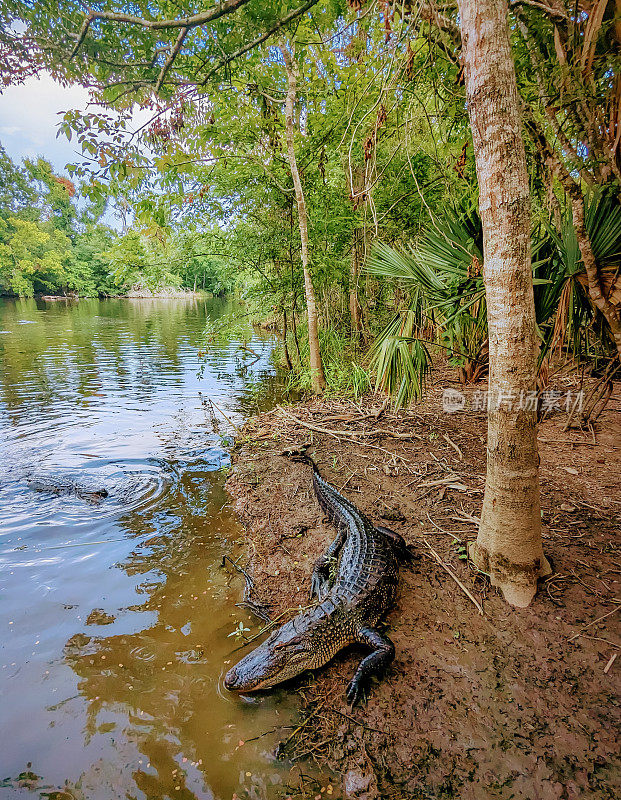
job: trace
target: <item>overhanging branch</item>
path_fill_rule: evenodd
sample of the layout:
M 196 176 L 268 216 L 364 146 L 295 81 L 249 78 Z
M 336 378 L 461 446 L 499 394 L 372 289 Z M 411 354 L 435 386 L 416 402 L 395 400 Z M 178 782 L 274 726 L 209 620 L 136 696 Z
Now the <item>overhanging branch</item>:
M 208 10 L 184 18 L 163 20 L 150 20 L 133 15 L 118 12 L 96 11 L 91 10 L 85 18 L 70 56 L 71 59 L 76 55 L 83 43 L 93 22 L 99 20 L 135 25 L 152 30 L 161 30 L 179 28 L 194 28 L 209 23 L 235 11 L 249 2 L 251 0 L 224 0 L 226 1 Z
M 242 46 L 232 53 L 221 60 L 216 66 L 211 69 L 202 81 L 203 85 L 220 69 L 256 47 L 265 41 L 284 26 L 300 16 L 317 4 L 318 0 L 308 0 L 306 3 L 290 12 L 275 23 L 275 25 L 263 34 L 252 41 Z
M 180 32 L 174 46 L 171 50 L 163 66 L 155 86 L 155 93 L 159 92 L 168 71 L 172 65 L 182 46 L 184 40 L 190 29 L 187 27 L 183 27 Z

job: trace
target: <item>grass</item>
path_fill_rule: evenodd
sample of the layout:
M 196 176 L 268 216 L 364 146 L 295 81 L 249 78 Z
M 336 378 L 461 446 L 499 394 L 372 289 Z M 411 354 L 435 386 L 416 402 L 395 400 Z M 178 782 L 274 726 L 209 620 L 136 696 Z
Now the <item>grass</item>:
M 369 371 L 360 362 L 365 358 L 357 343 L 343 333 L 328 329 L 319 332 L 320 346 L 327 386 L 325 396 L 349 397 L 357 400 L 372 389 L 372 381 Z M 288 374 L 286 390 L 306 393 L 312 391 L 307 330 L 306 326 L 300 325 L 298 329 L 298 338 L 300 346 L 301 366 L 297 362 L 297 356 L 294 339 L 291 334 L 288 339 L 288 346 L 294 366 L 294 370 Z

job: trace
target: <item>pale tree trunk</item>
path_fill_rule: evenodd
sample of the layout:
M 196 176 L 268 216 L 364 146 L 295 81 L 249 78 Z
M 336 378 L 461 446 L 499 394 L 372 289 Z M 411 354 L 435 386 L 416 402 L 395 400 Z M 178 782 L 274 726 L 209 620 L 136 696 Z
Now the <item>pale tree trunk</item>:
M 303 269 L 307 310 L 311 377 L 313 389 L 316 393 L 321 393 L 325 388 L 326 384 L 319 346 L 317 306 L 309 269 L 308 234 L 307 209 L 303 189 L 298 170 L 294 144 L 294 106 L 297 88 L 298 68 L 294 55 L 290 53 L 285 44 L 281 43 L 280 48 L 286 68 L 288 83 L 285 110 L 285 126 L 288 158 L 296 196 L 301 244 L 301 257 Z
M 536 386 L 537 345 L 530 252 L 530 207 L 528 178 L 514 65 L 510 46 L 506 0 L 459 0 L 459 7 L 468 110 L 472 132 L 480 195 L 479 202 L 484 234 L 484 277 L 487 299 L 490 358 L 487 475 L 480 528 L 470 553 L 476 565 L 491 576 L 492 584 L 499 587 L 510 604 L 527 607 L 536 592 L 538 578 L 551 572 L 542 550 L 536 417 L 536 404 L 529 401 Z
M 349 302 L 352 336 L 360 336 L 362 329 L 361 309 L 358 298 L 358 287 L 360 267 L 360 249 L 364 260 L 365 234 L 364 221 L 362 229 L 354 227 L 352 237 L 352 253 L 350 273 Z M 352 200 L 354 212 L 361 204 L 366 207 L 365 178 L 365 171 L 362 167 L 350 164 L 349 168 L 350 174 L 350 196 Z

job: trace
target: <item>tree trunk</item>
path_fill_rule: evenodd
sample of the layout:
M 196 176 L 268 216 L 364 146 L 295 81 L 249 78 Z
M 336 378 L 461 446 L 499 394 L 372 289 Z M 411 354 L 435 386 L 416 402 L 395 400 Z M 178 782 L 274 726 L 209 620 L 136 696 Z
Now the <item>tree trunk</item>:
M 296 296 L 294 292 L 293 296 L 292 307 L 292 328 L 296 350 L 297 359 L 298 367 L 302 367 L 302 361 L 299 341 L 297 331 L 296 311 L 297 303 Z
M 531 402 L 536 385 L 537 346 L 530 252 L 530 207 L 528 178 L 514 65 L 510 45 L 506 0 L 459 0 L 459 8 L 468 106 L 480 193 L 479 202 L 484 238 L 484 279 L 486 288 L 490 355 L 487 475 L 481 520 L 477 540 L 471 547 L 471 555 L 477 567 L 490 574 L 492 584 L 499 587 L 510 604 L 527 607 L 536 592 L 538 578 L 551 572 L 542 550 L 536 419 L 536 404 Z
M 288 82 L 285 110 L 285 126 L 288 158 L 296 196 L 301 244 L 301 255 L 304 277 L 307 311 L 311 378 L 313 390 L 317 393 L 321 393 L 325 388 L 326 384 L 319 346 L 317 309 L 314 288 L 312 284 L 309 268 L 308 237 L 307 208 L 298 169 L 294 146 L 294 106 L 296 95 L 298 71 L 297 63 L 283 42 L 280 47 L 286 69 Z
M 287 312 L 286 308 L 283 303 L 282 309 L 283 313 L 283 331 L 282 335 L 284 355 L 286 366 L 289 370 L 293 370 L 293 366 L 290 357 L 287 340 L 288 331 L 287 316 Z
M 360 332 L 360 307 L 358 299 L 358 286 L 359 264 L 358 241 L 357 231 L 354 231 L 352 242 L 352 252 L 350 276 L 349 299 L 351 325 L 352 335 L 357 336 Z
M 585 201 L 581 188 L 574 182 L 570 175 L 563 184 L 570 198 L 572 213 L 572 220 L 582 260 L 587 277 L 590 298 L 593 304 L 601 313 L 608 325 L 614 342 L 619 360 L 621 361 L 621 308 L 613 304 L 603 292 L 597 263 L 592 249 L 591 240 L 585 225 Z

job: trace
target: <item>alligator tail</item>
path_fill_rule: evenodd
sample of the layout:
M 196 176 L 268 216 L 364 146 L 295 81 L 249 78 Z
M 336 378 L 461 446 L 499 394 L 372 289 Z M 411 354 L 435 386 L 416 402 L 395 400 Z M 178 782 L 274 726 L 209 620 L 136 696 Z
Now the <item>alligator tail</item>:
M 307 450 L 310 444 L 306 444 L 294 450 L 285 451 L 285 455 L 295 461 L 306 463 L 312 467 L 313 475 L 313 487 L 320 506 L 331 522 L 337 526 L 343 526 L 348 524 L 348 514 L 360 514 L 351 502 L 341 495 L 338 490 L 323 478 L 314 459 L 308 454 Z

